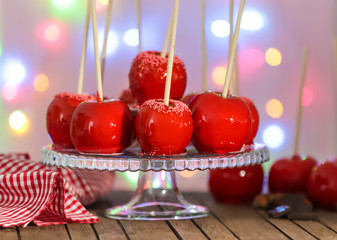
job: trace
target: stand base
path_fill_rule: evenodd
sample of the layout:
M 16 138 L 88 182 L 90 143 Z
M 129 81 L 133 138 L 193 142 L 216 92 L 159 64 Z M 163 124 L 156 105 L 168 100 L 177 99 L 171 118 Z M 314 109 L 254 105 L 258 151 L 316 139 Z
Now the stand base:
M 127 204 L 107 209 L 104 215 L 109 218 L 124 220 L 169 220 L 188 219 L 204 217 L 208 215 L 208 208 L 201 206 L 192 204 L 186 201 L 178 189 L 176 182 L 175 173 L 174 171 L 170 172 L 163 171 L 157 172 L 147 171 L 149 172 L 140 172 L 138 179 L 138 186 L 135 194 Z

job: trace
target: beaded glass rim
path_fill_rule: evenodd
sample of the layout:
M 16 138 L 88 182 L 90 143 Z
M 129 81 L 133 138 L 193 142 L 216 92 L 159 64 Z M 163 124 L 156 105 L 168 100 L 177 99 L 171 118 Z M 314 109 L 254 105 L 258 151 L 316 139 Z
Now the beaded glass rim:
M 188 146 L 186 154 L 166 156 L 146 156 L 140 155 L 140 148 L 128 148 L 120 154 L 114 155 L 92 155 L 82 154 L 74 150 L 58 150 L 53 148 L 52 144 L 47 145 L 42 148 L 41 155 L 41 162 L 47 165 L 77 169 L 101 170 L 116 171 L 159 171 L 164 170 L 166 171 L 201 170 L 221 168 L 229 168 L 247 166 L 256 164 L 260 164 L 269 160 L 270 156 L 268 148 L 263 144 L 259 143 L 255 143 L 251 145 L 243 147 L 241 151 L 223 154 L 200 154 L 193 146 Z

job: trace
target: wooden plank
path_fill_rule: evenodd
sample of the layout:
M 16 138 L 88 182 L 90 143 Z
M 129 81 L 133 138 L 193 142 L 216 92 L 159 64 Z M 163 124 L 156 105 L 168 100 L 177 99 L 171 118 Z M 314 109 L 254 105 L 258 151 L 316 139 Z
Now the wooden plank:
M 212 215 L 209 215 L 209 216 L 202 218 L 195 219 L 193 220 L 202 230 L 210 239 L 215 240 L 221 240 L 225 239 L 228 240 L 232 240 L 237 239 L 227 228 Z
M 72 224 L 67 224 L 67 226 L 70 236 L 72 240 L 81 240 L 85 239 L 92 240 L 96 240 L 97 238 L 93 229 L 90 224 L 84 224 L 74 223 L 70 223 Z
M 336 232 L 337 232 L 337 214 L 336 212 L 319 210 L 320 211 L 316 211 L 317 215 L 318 214 L 320 222 L 327 226 Z
M 8 228 L 0 228 L 0 240 L 16 240 L 18 239 L 18 235 L 16 227 L 10 227 Z
M 306 231 L 304 230 L 292 221 L 287 219 L 279 219 L 269 218 L 264 210 L 258 210 L 259 214 L 265 218 L 265 219 L 283 232 L 288 236 L 293 239 L 305 239 L 307 240 L 316 239 Z
M 182 239 L 207 239 L 205 236 L 191 220 L 171 220 L 173 221 L 169 221 L 169 222 Z
M 99 216 L 100 218 L 100 222 L 93 225 L 98 235 L 100 240 L 123 240 L 127 239 L 121 227 L 118 223 L 117 220 L 109 219 L 103 216 Z
M 294 221 L 294 222 L 319 239 L 329 240 L 331 239 L 332 240 L 337 238 L 337 234 L 326 227 L 320 223 L 316 221 L 311 221 L 299 220 Z
M 265 240 L 274 239 L 288 239 L 288 237 L 282 233 L 276 228 L 259 215 L 254 209 L 249 206 L 243 205 L 227 205 L 223 204 L 213 203 L 214 202 L 209 195 L 200 195 L 210 209 L 217 218 L 235 234 L 238 238 L 243 240 L 248 239 L 267 239 Z
M 127 234 L 131 240 L 135 239 L 138 240 L 159 239 L 161 240 L 168 239 L 177 239 L 177 238 L 165 221 L 132 221 L 122 220 L 124 221 L 120 221 L 124 227 Z
M 43 239 L 54 240 L 58 240 L 62 239 L 63 240 L 70 239 L 66 229 L 64 225 L 51 225 L 49 226 L 43 226 L 39 227 L 35 226 L 29 226 L 23 229 L 20 229 L 20 233 L 21 237 L 22 240 L 32 240 Z

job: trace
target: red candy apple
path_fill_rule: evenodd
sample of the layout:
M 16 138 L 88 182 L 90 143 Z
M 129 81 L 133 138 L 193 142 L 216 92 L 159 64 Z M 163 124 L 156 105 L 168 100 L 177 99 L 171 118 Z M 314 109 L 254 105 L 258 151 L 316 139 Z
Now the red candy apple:
M 251 118 L 250 111 L 246 103 L 240 97 L 231 96 L 224 98 L 220 95 L 216 93 L 208 91 L 199 94 L 193 98 L 190 104 L 190 108 L 195 122 L 195 126 L 192 141 L 193 144 L 199 152 L 204 152 L 223 153 L 240 150 L 244 143 L 246 142 L 251 130 Z
M 133 135 L 134 125 L 134 121 L 130 110 L 127 105 L 119 100 L 110 100 L 108 101 L 91 101 L 82 103 L 75 109 L 71 123 L 71 139 L 74 145 L 77 150 L 84 153 L 107 154 L 111 154 L 120 152 L 129 146 Z
M 50 137 L 53 142 L 54 147 L 61 148 L 74 148 L 70 138 L 70 124 L 73 112 L 77 106 L 84 101 L 93 100 L 97 99 L 93 96 L 89 95 L 76 94 L 64 92 L 65 93 L 60 93 L 55 96 L 53 100 L 49 105 L 46 116 L 46 120 L 47 130 Z
M 168 58 L 163 58 L 160 56 L 160 52 L 152 51 L 146 51 L 138 54 L 134 60 L 133 60 L 129 74 L 129 85 L 133 95 L 136 99 L 138 104 L 140 105 L 147 100 L 152 99 L 159 99 L 164 97 L 164 92 L 167 72 Z M 184 93 L 186 85 L 186 71 L 182 60 L 175 56 L 174 58 L 172 74 L 171 85 L 170 97 L 173 99 L 181 99 Z
M 233 204 L 249 203 L 253 200 L 256 195 L 260 193 L 262 189 L 264 173 L 261 165 L 251 165 L 253 166 L 248 166 L 232 168 L 211 170 L 209 180 L 209 188 L 211 193 L 215 199 L 219 202 Z
M 326 162 L 322 164 L 316 168 L 314 168 L 310 175 L 308 179 L 307 186 L 307 195 L 313 202 L 316 206 L 321 207 L 327 209 L 336 209 L 337 205 L 337 159 L 330 162 Z
M 184 153 L 186 147 L 190 141 L 193 131 L 193 121 L 191 113 L 187 106 L 182 102 L 175 100 L 169 100 L 169 107 L 164 104 L 162 99 L 158 99 L 156 100 L 148 100 L 142 105 L 136 117 L 136 121 L 135 125 L 136 131 L 136 135 L 142 149 L 142 153 L 149 155 L 170 155 Z
M 311 157 L 304 155 L 300 156 L 296 154 L 290 158 L 283 158 L 276 161 L 271 167 L 269 174 L 269 190 L 272 192 L 293 193 L 306 192 L 306 183 L 309 176 L 313 168 L 316 164 L 316 160 Z
M 253 101 L 245 97 L 241 97 L 245 102 L 248 106 L 250 110 L 252 123 L 251 131 L 249 136 L 246 142 L 246 144 L 252 144 L 255 137 L 257 133 L 259 125 L 259 115 L 257 109 L 254 104 Z

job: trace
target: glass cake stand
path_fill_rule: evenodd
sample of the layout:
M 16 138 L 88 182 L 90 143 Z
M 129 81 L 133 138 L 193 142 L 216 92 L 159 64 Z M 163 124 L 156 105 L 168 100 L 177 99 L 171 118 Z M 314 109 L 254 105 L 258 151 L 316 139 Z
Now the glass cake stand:
M 106 217 L 125 220 L 165 220 L 188 219 L 197 218 L 207 216 L 208 212 L 207 208 L 203 206 L 192 204 L 185 200 L 183 196 L 178 189 L 175 172 L 185 170 L 201 170 L 221 168 L 229 168 L 260 164 L 269 160 L 269 152 L 266 146 L 262 144 L 256 143 L 249 146 L 243 147 L 241 151 L 224 154 L 199 154 L 194 147 L 188 147 L 186 153 L 181 155 L 163 156 L 140 156 L 140 148 L 129 148 L 120 154 L 112 155 L 93 155 L 81 154 L 74 150 L 60 150 L 54 149 L 51 145 L 43 146 L 41 154 L 41 162 L 47 165 L 77 169 L 83 169 L 117 171 L 140 171 L 137 188 L 135 194 L 127 204 L 107 209 L 105 213 Z

